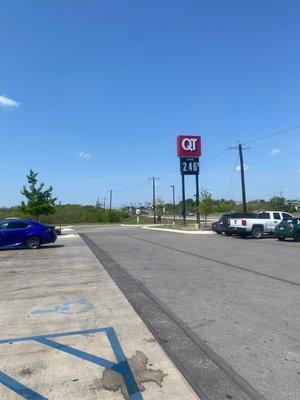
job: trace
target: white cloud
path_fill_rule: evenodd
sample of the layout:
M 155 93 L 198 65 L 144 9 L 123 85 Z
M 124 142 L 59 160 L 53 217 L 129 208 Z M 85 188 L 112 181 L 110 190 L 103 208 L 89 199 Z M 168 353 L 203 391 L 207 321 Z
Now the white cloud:
M 245 164 L 244 165 L 244 171 L 247 171 L 251 168 Z M 235 170 L 240 172 L 241 171 L 241 167 L 239 166 L 238 166 L 235 168 L 237 169 Z
M 6 107 L 19 107 L 20 104 L 14 100 L 8 98 L 4 95 L 0 95 L 0 105 Z
M 88 152 L 83 151 L 78 154 L 80 158 L 89 159 L 92 157 L 92 154 Z
M 270 151 L 270 155 L 276 155 L 280 153 L 282 151 L 280 149 L 276 148 L 275 148 Z
M 98 183 L 102 183 L 104 181 L 100 178 L 97 178 L 93 180 L 93 183 L 98 184 Z

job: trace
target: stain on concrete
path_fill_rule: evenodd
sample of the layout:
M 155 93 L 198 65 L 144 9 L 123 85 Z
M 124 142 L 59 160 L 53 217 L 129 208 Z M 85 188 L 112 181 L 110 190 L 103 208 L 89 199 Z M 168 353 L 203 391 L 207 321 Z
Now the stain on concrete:
M 19 373 L 20 376 L 31 376 L 33 372 L 30 368 L 23 368 Z
M 151 382 L 156 383 L 160 387 L 162 387 L 163 379 L 168 374 L 164 374 L 161 369 L 155 370 L 148 367 L 148 359 L 146 355 L 141 351 L 137 351 L 132 357 L 128 359 L 128 362 L 132 371 L 140 391 L 141 392 L 145 391 L 144 383 Z M 120 390 L 125 400 L 129 400 L 129 398 L 124 382 L 122 375 L 111 370 L 105 369 L 102 374 L 102 378 L 95 380 L 96 389 L 100 390 L 102 389 L 110 391 L 116 392 Z
M 149 343 L 155 342 L 157 340 L 153 337 L 151 338 L 145 338 L 144 340 Z

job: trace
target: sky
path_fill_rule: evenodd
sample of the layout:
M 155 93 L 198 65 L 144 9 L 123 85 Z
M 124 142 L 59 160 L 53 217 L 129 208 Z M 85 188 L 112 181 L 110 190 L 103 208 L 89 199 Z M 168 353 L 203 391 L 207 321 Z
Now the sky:
M 300 198 L 300 77 L 300 2 L 291 0 L 217 0 L 153 0 L 149 1 L 133 0 L 9 0 L 0 4 L 0 182 L 0 207 L 19 204 L 22 198 L 20 191 L 30 167 L 39 173 L 39 178 L 47 185 L 53 185 L 55 194 L 62 203 L 94 204 L 98 196 L 101 202 L 113 190 L 113 205 L 144 203 L 152 198 L 151 176 L 157 177 L 157 196 L 166 201 L 172 201 L 171 185 L 175 185 L 177 201 L 181 195 L 179 161 L 176 155 L 176 136 L 182 134 L 201 135 L 203 148 L 200 164 L 200 187 L 210 190 L 215 198 L 232 198 L 239 201 L 241 197 L 237 150 L 228 149 L 239 141 L 245 145 L 246 190 L 248 199 L 267 198 L 283 193 L 287 199 Z M 187 197 L 193 197 L 195 192 L 194 177 L 187 177 Z

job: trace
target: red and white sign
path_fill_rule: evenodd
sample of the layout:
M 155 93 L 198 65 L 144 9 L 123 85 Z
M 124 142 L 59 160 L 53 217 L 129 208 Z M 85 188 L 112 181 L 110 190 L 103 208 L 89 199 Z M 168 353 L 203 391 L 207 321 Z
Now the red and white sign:
M 200 157 L 201 155 L 201 136 L 181 135 L 177 137 L 177 156 L 180 157 Z

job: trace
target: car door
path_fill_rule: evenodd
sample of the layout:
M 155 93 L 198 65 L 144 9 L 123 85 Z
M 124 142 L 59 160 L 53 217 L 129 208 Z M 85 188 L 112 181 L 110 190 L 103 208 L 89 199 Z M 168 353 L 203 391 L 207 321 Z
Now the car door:
M 276 226 L 280 223 L 282 218 L 281 217 L 280 213 L 278 212 L 273 212 L 272 229 L 275 230 Z
M 0 222 L 0 247 L 9 245 L 6 243 L 8 242 L 7 231 L 8 221 L 4 221 Z
M 271 216 L 269 212 L 260 212 L 258 215 L 258 219 L 265 220 L 263 223 L 264 227 L 264 231 L 267 233 L 271 232 L 273 230 L 272 225 L 273 227 L 273 221 L 271 220 Z
M 6 237 L 7 245 L 10 246 L 21 244 L 25 242 L 26 234 L 26 229 L 28 225 L 28 224 L 22 221 L 9 221 L 8 224 L 6 231 Z

